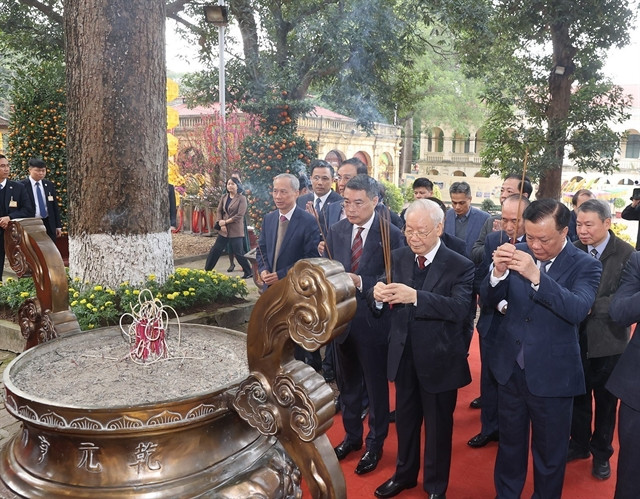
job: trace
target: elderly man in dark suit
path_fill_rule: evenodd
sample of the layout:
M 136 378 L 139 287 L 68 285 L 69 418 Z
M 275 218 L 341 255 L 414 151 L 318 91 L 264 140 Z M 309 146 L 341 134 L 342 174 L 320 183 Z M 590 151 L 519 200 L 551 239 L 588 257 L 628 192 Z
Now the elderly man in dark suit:
M 56 190 L 54 184 L 44 178 L 46 174 L 46 164 L 42 159 L 36 158 L 31 158 L 28 162 L 29 177 L 22 181 L 31 203 L 35 209 L 35 216 L 41 218 L 49 236 L 54 242 L 62 233 L 62 227 L 56 195 Z
M 640 335 L 637 330 L 622 354 L 606 384 L 606 388 L 620 400 L 618 424 L 619 450 L 615 499 L 637 499 L 639 490 L 638 477 L 640 466 L 640 370 Z M 609 312 L 612 319 L 622 325 L 629 326 L 640 321 L 640 253 L 636 252 L 631 255 L 623 272 L 619 286 L 610 303 Z
M 425 425 L 425 441 L 423 486 L 431 499 L 444 499 L 448 485 L 452 446 L 453 415 L 457 398 L 457 389 L 471 382 L 467 356 L 467 347 L 463 332 L 463 320 L 470 303 L 474 274 L 473 262 L 446 247 L 441 241 L 443 212 L 433 201 L 421 199 L 413 202 L 406 211 L 405 237 L 409 246 L 392 252 L 392 283 L 378 282 L 372 291 L 378 307 L 383 302 L 393 306 L 381 311 L 391 316 L 387 370 L 389 379 L 396 382 L 396 423 L 398 439 L 398 451 L 395 474 L 375 490 L 375 496 L 383 498 L 392 497 L 416 485 L 420 467 L 420 437 L 423 420 Z
M 480 287 L 481 300 L 488 306 L 497 306 L 503 299 L 508 302 L 505 316 L 493 340 L 490 367 L 498 383 L 498 407 L 500 438 L 494 473 L 497 498 L 520 498 L 526 479 L 530 431 L 534 471 L 534 498 L 561 498 L 568 449 L 573 397 L 586 391 L 578 341 L 578 327 L 587 315 L 594 302 L 602 268 L 602 264 L 567 241 L 569 210 L 556 200 L 545 199 L 532 202 L 524 212 L 526 243 L 516 245 L 506 243 L 498 247 L 493 256 L 494 267 Z
M 492 340 L 501 323 L 508 305 L 506 300 L 495 306 L 488 306 L 481 302 L 480 311 L 480 316 L 476 326 L 479 336 L 480 354 L 481 362 L 480 389 L 482 402 L 481 407 L 481 432 L 468 440 L 468 445 L 473 448 L 483 447 L 492 441 L 497 441 L 499 437 L 498 410 L 498 385 L 490 370 L 489 365 L 490 352 L 493 347 Z M 494 251 L 505 242 L 521 242 L 524 235 L 524 221 L 522 217 L 523 211 L 530 205 L 529 198 L 515 194 L 504 199 L 502 203 L 501 217 L 500 222 L 502 230 L 497 232 L 491 232 L 487 235 L 483 246 L 485 253 L 482 265 L 476 269 L 475 281 L 480 284 L 490 271 Z
M 290 174 L 282 174 L 274 177 L 272 194 L 277 210 L 266 215 L 263 221 L 262 228 L 259 239 L 259 250 L 257 254 L 257 262 L 261 279 L 268 286 L 285 277 L 289 269 L 300 259 L 318 257 L 317 248 L 320 239 L 320 235 L 317 224 L 313 216 L 296 206 L 296 202 L 299 185 L 298 179 Z
M 383 444 L 388 432 L 389 418 L 389 396 L 386 369 L 388 322 L 386 318 L 374 318 L 365 296 L 385 271 L 380 216 L 376 211 L 378 200 L 378 183 L 367 175 L 357 175 L 348 182 L 344 190 L 344 205 L 347 218 L 333 225 L 330 229 L 327 241 L 327 253 L 342 264 L 356 287 L 357 309 L 356 314 L 343 334 L 333 341 L 337 362 L 337 379 L 342 405 L 342 418 L 346 434 L 344 441 L 334 449 L 339 460 L 344 459 L 349 453 L 362 447 L 363 423 L 361 417 L 364 385 L 369 405 L 369 432 L 365 440 L 366 450 L 355 470 L 358 475 L 374 471 L 382 454 Z M 390 239 L 390 250 L 404 245 L 402 232 L 391 224 L 388 228 Z
M 297 206 L 315 215 L 317 214 L 319 224 L 322 229 L 323 236 L 327 235 L 329 227 L 325 219 L 325 213 L 328 207 L 333 203 L 338 203 L 342 201 L 342 197 L 331 188 L 334 177 L 334 170 L 331 164 L 322 160 L 316 159 L 310 163 L 312 192 L 306 194 L 297 198 Z
M 10 170 L 9 161 L 5 155 L 0 154 L 0 279 L 1 281 L 5 260 L 4 232 L 11 220 L 18 218 L 24 218 L 33 217 L 35 213 L 34 207 L 31 203 L 23 183 L 8 180 Z
M 296 206 L 299 187 L 299 180 L 292 174 L 281 174 L 274 177 L 272 192 L 273 199 L 277 209 L 264 217 L 256 256 L 260 278 L 266 286 L 270 286 L 279 280 L 285 277 L 291 267 L 298 261 L 305 258 L 318 257 L 318 245 L 320 241 L 320 234 L 317 223 L 313 215 Z M 319 352 L 307 353 L 300 347 L 296 345 L 296 359 L 304 361 L 317 370 L 321 370 L 321 361 Z
M 567 460 L 585 459 L 593 455 L 592 475 L 601 480 L 609 478 L 611 473 L 609 460 L 614 451 L 612 445 L 618 399 L 604 387 L 629 340 L 631 329 L 613 321 L 608 312 L 611 299 L 618 287 L 623 270 L 634 248 L 619 238 L 610 230 L 611 216 L 609 205 L 594 198 L 584 202 L 577 208 L 576 231 L 579 240 L 574 243 L 576 247 L 600 260 L 603 270 L 595 301 L 588 316 L 580 327 L 580 343 L 587 393 L 574 397 L 571 438 Z M 595 401 L 595 411 L 591 410 Z
M 523 196 L 529 199 L 533 191 L 533 187 L 528 177 L 525 177 L 523 182 L 521 174 L 514 173 L 509 175 L 505 178 L 501 187 L 499 199 L 501 206 L 505 199 L 513 195 L 522 192 Z M 500 224 L 501 214 L 495 214 L 486 219 L 477 239 L 473 245 L 471 253 L 471 259 L 477 264 L 483 261 L 484 254 L 484 246 L 486 238 L 490 233 L 499 230 Z

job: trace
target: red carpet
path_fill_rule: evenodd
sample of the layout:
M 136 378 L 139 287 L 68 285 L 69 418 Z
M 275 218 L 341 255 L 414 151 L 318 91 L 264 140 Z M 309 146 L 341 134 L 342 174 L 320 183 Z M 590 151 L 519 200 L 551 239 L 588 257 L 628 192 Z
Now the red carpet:
M 494 498 L 493 469 L 498 443 L 491 443 L 482 449 L 473 449 L 467 446 L 466 442 L 480 431 L 480 411 L 469 408 L 469 404 L 479 393 L 479 378 L 480 364 L 477 337 L 476 333 L 471 346 L 470 363 L 473 381 L 470 385 L 459 390 L 457 407 L 454 415 L 455 421 L 453 440 L 452 470 L 447 495 L 448 499 L 475 499 Z M 377 487 L 393 475 L 395 467 L 395 459 L 397 444 L 395 426 L 392 422 L 388 438 L 385 443 L 384 454 L 376 470 L 364 476 L 355 475 L 354 471 L 362 452 L 354 452 L 341 463 L 346 480 L 349 499 L 374 497 L 374 492 Z M 596 480 L 591 474 L 591 459 L 568 462 L 562 499 L 603 498 L 613 498 L 615 487 L 617 459 L 617 433 L 614 439 L 614 454 L 611 460 L 612 474 L 611 478 L 605 481 Z M 335 446 L 343 440 L 344 434 L 340 415 L 337 415 L 328 433 L 331 443 Z M 418 486 L 399 495 L 401 499 L 424 498 L 426 494 L 422 488 L 422 471 L 418 479 Z M 522 497 L 530 498 L 533 491 L 533 478 L 530 456 L 528 478 Z M 395 395 L 391 396 L 392 409 L 395 404 Z M 310 496 L 305 491 L 305 498 Z

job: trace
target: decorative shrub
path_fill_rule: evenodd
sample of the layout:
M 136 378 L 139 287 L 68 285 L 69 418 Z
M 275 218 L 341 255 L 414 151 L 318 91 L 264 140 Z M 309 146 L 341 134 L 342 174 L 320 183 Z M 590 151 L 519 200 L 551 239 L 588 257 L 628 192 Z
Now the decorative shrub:
M 11 178 L 15 180 L 28 177 L 28 160 L 35 157 L 41 157 L 47 165 L 47 177 L 56 187 L 58 204 L 60 209 L 63 231 L 67 231 L 67 212 L 68 208 L 67 187 L 66 122 L 65 73 L 63 64 L 54 60 L 16 70 L 12 83 L 11 97 L 12 111 L 10 115 L 9 154 L 11 165 Z
M 404 197 L 401 189 L 394 184 L 385 180 L 378 181 L 385 186 L 385 203 L 390 209 L 396 213 L 401 213 L 404 203 Z
M 137 305 L 139 295 L 142 289 L 148 289 L 162 302 L 173 307 L 179 314 L 191 307 L 213 303 L 224 303 L 236 298 L 245 297 L 248 293 L 245 281 L 238 277 L 232 277 L 213 271 L 179 268 L 160 286 L 154 275 L 150 275 L 142 286 L 137 287 L 124 282 L 116 289 L 81 281 L 77 278 L 69 280 L 69 302 L 82 330 L 117 324 L 122 314 L 131 311 L 131 307 Z M 36 296 L 33 280 L 27 278 L 15 280 L 9 277 L 4 284 L 0 286 L 0 306 L 5 306 L 17 312 L 20 305 L 28 298 Z
M 297 134 L 297 119 L 310 109 L 310 105 L 302 101 L 291 99 L 286 91 L 273 91 L 265 97 L 243 106 L 243 111 L 258 116 L 260 130 L 258 135 L 247 137 L 242 143 L 240 164 L 243 184 L 248 202 L 248 213 L 254 226 L 259 230 L 264 216 L 274 209 L 270 189 L 273 177 L 282 173 L 291 173 L 297 176 L 301 173 L 308 174 L 307 167 L 317 154 L 317 143 Z

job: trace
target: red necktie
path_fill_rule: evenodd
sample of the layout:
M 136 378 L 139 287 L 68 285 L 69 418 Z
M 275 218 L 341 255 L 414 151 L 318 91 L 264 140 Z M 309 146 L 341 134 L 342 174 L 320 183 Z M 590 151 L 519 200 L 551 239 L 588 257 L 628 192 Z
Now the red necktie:
M 426 262 L 427 258 L 422 255 L 418 255 L 417 257 L 417 261 L 419 269 L 423 270 L 426 266 Z
M 365 227 L 358 227 L 358 231 L 354 239 L 351 250 L 351 272 L 355 273 L 358 269 L 360 259 L 362 255 L 363 249 L 363 243 L 362 239 L 361 234 Z

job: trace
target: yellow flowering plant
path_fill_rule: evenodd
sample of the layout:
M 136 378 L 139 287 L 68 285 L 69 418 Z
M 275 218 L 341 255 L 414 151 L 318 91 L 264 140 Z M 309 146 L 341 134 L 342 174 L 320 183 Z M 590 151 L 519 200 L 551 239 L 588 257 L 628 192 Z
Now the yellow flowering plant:
M 206 305 L 212 303 L 222 303 L 245 297 L 248 293 L 245 281 L 237 277 L 232 277 L 212 271 L 178 268 L 163 285 L 159 284 L 154 275 L 148 276 L 145 283 L 135 286 L 125 280 L 116 290 L 106 286 L 84 282 L 77 278 L 69 279 L 69 303 L 79 322 L 81 329 L 85 330 L 103 326 L 117 324 L 121 315 L 137 304 L 140 291 L 145 288 L 151 290 L 155 297 L 164 303 L 171 306 L 181 315 L 193 307 Z M 16 311 L 25 299 L 36 296 L 32 279 L 9 279 L 0 288 L 0 305 Z

